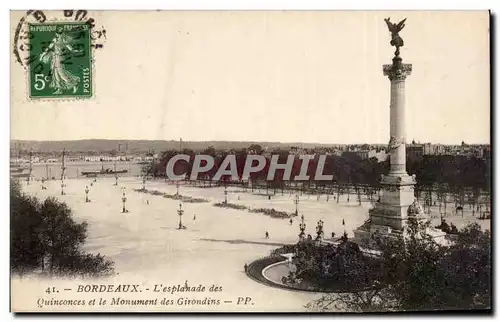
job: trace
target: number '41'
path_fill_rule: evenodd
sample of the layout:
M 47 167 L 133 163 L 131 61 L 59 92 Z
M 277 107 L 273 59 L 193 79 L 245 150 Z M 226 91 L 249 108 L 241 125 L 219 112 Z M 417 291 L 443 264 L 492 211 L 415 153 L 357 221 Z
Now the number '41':
M 48 294 L 55 293 L 57 293 L 58 292 L 55 287 L 48 287 L 45 292 Z

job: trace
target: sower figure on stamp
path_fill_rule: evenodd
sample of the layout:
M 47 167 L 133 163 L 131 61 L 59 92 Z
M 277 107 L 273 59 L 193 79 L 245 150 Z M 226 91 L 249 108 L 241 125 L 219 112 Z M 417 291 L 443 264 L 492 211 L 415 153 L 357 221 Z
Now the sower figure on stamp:
M 64 90 L 68 90 L 72 89 L 74 94 L 76 93 L 80 82 L 80 78 L 69 71 L 65 68 L 63 61 L 67 50 L 71 53 L 78 53 L 82 51 L 76 50 L 71 47 L 73 40 L 71 37 L 64 33 L 59 28 L 50 44 L 40 56 L 40 61 L 45 64 L 50 64 L 52 78 L 49 87 L 55 89 L 54 94 L 62 94 Z

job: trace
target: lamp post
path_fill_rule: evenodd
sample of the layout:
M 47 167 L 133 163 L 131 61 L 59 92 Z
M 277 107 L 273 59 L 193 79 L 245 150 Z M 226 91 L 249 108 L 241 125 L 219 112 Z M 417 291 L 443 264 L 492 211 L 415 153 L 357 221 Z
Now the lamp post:
M 346 242 L 348 238 L 347 236 L 347 232 L 345 226 L 345 221 L 346 220 L 342 219 L 342 224 L 344 228 L 344 233 L 342 237 L 341 238 L 343 242 Z
M 300 195 L 296 194 L 294 199 L 294 203 L 296 206 L 295 215 L 298 216 L 298 210 L 299 196 Z
M 300 232 L 299 236 L 299 240 L 303 240 L 305 235 L 306 223 L 305 225 L 304 219 L 305 219 L 303 215 L 301 217 L 301 223 L 299 225 Z
M 86 197 L 85 202 L 89 202 L 90 201 L 88 197 L 88 194 L 89 190 L 88 186 L 86 186 L 85 193 L 86 193 Z
M 180 203 L 179 206 L 179 210 L 177 211 L 179 216 L 179 225 L 178 230 L 183 229 L 182 220 L 182 216 L 184 212 L 184 210 L 182 210 L 182 203 Z
M 66 168 L 65 163 L 65 147 L 62 152 L 62 156 L 61 173 L 61 180 L 63 180 L 65 176 L 65 172 Z
M 323 238 L 323 228 L 324 222 L 321 220 L 319 220 L 317 224 L 316 230 L 317 234 L 316 239 L 318 242 Z
M 224 203 L 227 204 L 227 192 L 228 194 L 227 189 L 227 185 L 224 186 L 224 191 L 225 199 Z
M 29 185 L 31 180 L 32 172 L 32 157 L 33 153 L 32 150 L 30 150 L 29 155 L 29 175 L 27 177 L 27 185 Z
M 123 192 L 122 199 L 121 197 L 123 205 L 122 209 L 122 213 L 126 213 L 126 204 L 127 198 L 125 192 Z

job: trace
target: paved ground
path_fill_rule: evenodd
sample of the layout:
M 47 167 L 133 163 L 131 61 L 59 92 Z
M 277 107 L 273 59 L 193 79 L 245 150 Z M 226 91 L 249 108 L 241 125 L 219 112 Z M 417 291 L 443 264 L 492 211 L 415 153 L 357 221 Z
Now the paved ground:
M 189 294 L 190 298 L 202 299 L 207 295 L 221 300 L 221 305 L 204 307 L 194 306 L 163 306 L 162 310 L 213 310 L 304 311 L 304 305 L 320 295 L 270 288 L 249 279 L 243 271 L 244 264 L 267 255 L 280 244 L 297 242 L 299 218 L 295 217 L 292 226 L 288 221 L 246 211 L 213 207 L 212 203 L 224 200 L 224 188 L 197 188 L 180 186 L 180 194 L 211 199 L 210 203 L 183 203 L 184 212 L 182 220 L 187 230 L 177 230 L 179 219 L 177 213 L 179 201 L 132 191 L 143 186 L 138 178 L 120 178 L 118 187 L 114 185 L 114 178 L 99 179 L 91 188 L 89 179 L 66 179 L 66 195 L 60 196 L 60 181 L 48 181 L 48 190 L 41 190 L 39 181 L 27 186 L 23 181 L 23 191 L 43 199 L 49 196 L 55 196 L 70 206 L 77 221 L 86 220 L 89 224 L 87 243 L 85 247 L 88 251 L 105 255 L 114 261 L 119 274 L 115 282 L 154 284 L 183 284 L 187 279 L 190 285 L 204 284 L 208 287 L 213 284 L 222 285 L 223 291 L 219 293 Z M 326 196 L 321 196 L 319 202 L 316 196 L 302 196 L 298 206 L 300 214 L 304 214 L 307 226 L 306 232 L 314 236 L 316 223 L 320 219 L 324 221 L 325 236 L 330 236 L 332 231 L 339 237 L 346 228 L 348 235 L 366 219 L 370 203 L 359 205 L 355 200 L 347 203 L 345 195 L 338 204 L 332 197 L 327 203 Z M 272 208 L 291 212 L 296 211 L 292 195 L 279 193 L 270 200 L 263 196 L 250 194 L 236 188 L 228 188 L 228 202 L 241 204 L 255 208 Z M 162 181 L 147 182 L 146 188 L 174 194 L 177 188 Z M 475 219 L 466 211 L 463 219 L 460 214 L 449 219 L 459 227 Z M 252 304 L 236 305 L 238 297 L 252 297 Z M 122 192 L 126 192 L 128 213 L 122 213 Z M 85 203 L 85 185 L 90 187 L 89 197 L 93 202 Z M 489 221 L 480 221 L 484 227 L 489 226 Z M 266 231 L 271 235 L 269 239 L 263 238 Z M 345 227 L 341 224 L 344 218 Z

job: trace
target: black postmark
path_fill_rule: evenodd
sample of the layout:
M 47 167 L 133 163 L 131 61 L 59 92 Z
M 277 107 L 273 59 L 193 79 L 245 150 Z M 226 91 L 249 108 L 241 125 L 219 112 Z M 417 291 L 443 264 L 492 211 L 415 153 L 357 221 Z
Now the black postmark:
M 31 54 L 34 35 L 29 29 L 29 24 L 46 24 L 53 23 L 60 20 L 78 22 L 87 24 L 90 28 L 91 48 L 95 50 L 104 48 L 104 44 L 107 38 L 106 30 L 104 26 L 100 26 L 94 18 L 90 16 L 87 10 L 70 10 L 54 11 L 28 10 L 25 14 L 19 21 L 16 27 L 14 35 L 13 52 L 16 62 L 25 68 L 34 63 L 38 62 L 38 57 Z M 71 33 L 72 38 L 77 40 L 85 36 L 85 33 L 76 27 Z M 67 64 L 71 64 L 71 58 L 75 56 L 68 55 L 61 63 Z M 74 55 L 84 55 L 85 51 L 76 49 Z M 36 69 L 42 68 L 42 65 L 33 67 Z M 41 45 L 50 46 L 49 42 Z

